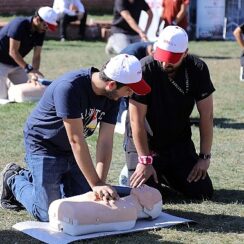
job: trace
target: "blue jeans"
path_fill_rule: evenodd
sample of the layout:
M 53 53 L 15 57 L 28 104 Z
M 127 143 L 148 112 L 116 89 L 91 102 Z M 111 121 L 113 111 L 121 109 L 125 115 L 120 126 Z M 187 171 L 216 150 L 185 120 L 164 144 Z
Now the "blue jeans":
M 31 214 L 40 221 L 49 221 L 48 213 L 48 209 L 51 202 L 57 199 L 68 197 L 85 193 L 91 190 L 89 185 L 79 168 L 73 156 L 65 157 L 64 156 L 60 157 L 26 154 L 26 162 L 28 166 L 28 170 L 24 169 L 19 172 L 19 174 L 9 179 L 8 184 L 12 191 L 15 197 L 27 210 Z
M 141 40 L 140 36 L 138 35 L 130 35 L 122 33 L 113 33 L 109 38 L 106 46 L 105 49 L 106 54 L 118 54 L 131 43 L 140 42 Z

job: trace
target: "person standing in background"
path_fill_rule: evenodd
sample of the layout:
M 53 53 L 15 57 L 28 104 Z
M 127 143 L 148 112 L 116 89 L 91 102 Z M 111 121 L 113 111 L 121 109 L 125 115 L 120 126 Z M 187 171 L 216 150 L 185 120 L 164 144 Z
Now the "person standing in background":
M 105 50 L 106 54 L 117 54 L 119 53 L 130 44 L 141 41 L 149 41 L 146 34 L 149 27 L 151 23 L 153 15 L 151 10 L 147 3 L 143 0 L 115 0 L 114 5 L 114 14 L 111 31 L 111 35 L 108 40 Z M 146 27 L 144 32 L 138 25 L 140 14 L 143 9 L 148 15 L 148 19 Z
M 58 14 L 58 18 L 60 33 L 60 40 L 63 41 L 67 40 L 67 34 L 66 30 L 68 25 L 70 22 L 79 20 L 80 22 L 79 31 L 80 39 L 82 40 L 84 39 L 85 29 L 86 25 L 87 13 L 85 10 L 84 5 L 79 1 L 81 0 L 54 0 L 53 7 L 53 8 L 56 12 Z
M 241 48 L 242 51 L 240 59 L 241 68 L 240 69 L 240 81 L 244 81 L 244 37 L 243 39 L 244 31 L 244 23 L 243 23 L 237 27 L 236 28 L 233 33 L 234 36 L 237 42 Z
M 176 25 L 181 27 L 185 30 L 187 31 L 188 23 L 187 13 L 190 0 L 163 0 L 162 7 L 163 5 L 163 10 L 162 15 L 159 22 L 159 26 L 160 26 L 162 21 L 164 21 L 164 27 L 166 27 L 169 25 Z

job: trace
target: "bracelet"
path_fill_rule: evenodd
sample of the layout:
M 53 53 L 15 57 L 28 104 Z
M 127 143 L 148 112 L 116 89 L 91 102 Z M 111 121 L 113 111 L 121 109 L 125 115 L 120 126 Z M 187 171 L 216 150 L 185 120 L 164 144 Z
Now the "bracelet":
M 24 69 L 26 73 L 28 73 L 32 71 L 33 69 L 32 65 L 28 64 L 27 63 Z
M 151 156 L 138 156 L 138 162 L 141 164 L 147 165 L 151 165 L 153 162 L 153 157 Z
M 211 158 L 211 154 L 198 153 L 200 154 L 198 155 L 200 159 L 207 160 Z

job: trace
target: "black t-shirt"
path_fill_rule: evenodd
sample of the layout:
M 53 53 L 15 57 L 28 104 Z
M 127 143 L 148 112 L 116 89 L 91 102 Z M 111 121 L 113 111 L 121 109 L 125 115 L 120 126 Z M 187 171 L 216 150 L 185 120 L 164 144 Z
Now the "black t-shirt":
M 209 71 L 207 66 L 203 61 L 196 57 L 188 54 L 178 71 L 174 80 L 177 85 L 173 85 L 166 74 L 161 67 L 160 63 L 156 61 L 150 55 L 141 60 L 142 65 L 143 77 L 151 87 L 152 92 L 145 96 L 133 95 L 132 99 L 147 105 L 147 113 L 146 117 L 154 136 L 149 136 L 149 143 L 150 149 L 156 152 L 162 152 L 165 147 L 184 141 L 191 139 L 191 131 L 189 118 L 192 112 L 195 102 L 203 99 L 209 96 L 215 90 L 211 81 Z
M 26 122 L 24 130 L 25 141 L 29 153 L 41 155 L 70 155 L 72 152 L 68 137 L 63 122 L 64 118 L 74 119 L 77 118 L 82 118 L 83 122 L 83 133 L 85 137 L 92 135 L 100 121 L 112 124 L 116 123 L 117 116 L 119 105 L 118 101 L 111 100 L 104 96 L 99 96 L 94 93 L 91 83 L 91 77 L 92 73 L 99 70 L 93 68 L 88 69 L 83 69 L 76 71 L 70 72 L 58 78 L 50 84 L 36 107 L 30 115 Z
M 240 26 L 242 32 L 244 35 L 244 24 L 243 22 Z
M 142 10 L 147 11 L 148 11 L 149 7 L 147 3 L 143 0 L 115 0 L 114 4 L 114 8 L 113 12 L 114 16 L 112 24 L 111 32 L 114 33 L 122 33 L 132 35 L 137 35 L 139 34 L 132 29 L 121 15 L 121 11 L 126 10 L 128 10 L 133 18 L 138 24 L 139 20 L 140 14 Z
M 30 17 L 18 17 L 14 19 L 11 22 L 1 29 L 0 34 L 0 62 L 6 64 L 17 66 L 19 66 L 17 64 L 9 54 L 9 39 L 11 38 L 20 42 L 19 52 L 22 57 L 24 57 L 31 51 L 33 47 L 38 46 L 42 46 L 44 41 L 45 33 L 32 32 L 31 29 L 31 24 L 32 18 Z

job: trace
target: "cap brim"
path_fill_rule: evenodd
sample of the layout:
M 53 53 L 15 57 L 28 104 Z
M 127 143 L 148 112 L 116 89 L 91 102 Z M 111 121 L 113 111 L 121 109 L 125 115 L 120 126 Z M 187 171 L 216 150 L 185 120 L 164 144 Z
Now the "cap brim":
M 139 81 L 141 82 L 126 84 L 126 86 L 128 86 L 131 90 L 132 88 L 133 92 L 139 95 L 144 95 L 148 94 L 151 90 L 151 87 L 143 80 Z
M 164 50 L 157 47 L 155 52 L 154 55 L 154 59 L 161 62 L 166 62 L 171 64 L 175 64 L 175 63 L 179 62 L 180 58 L 182 57 L 183 53 L 175 53 Z
M 54 24 L 47 23 L 48 27 L 48 29 L 54 32 L 55 30 L 56 32 L 57 27 L 57 23 L 56 25 Z

